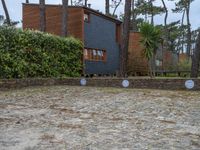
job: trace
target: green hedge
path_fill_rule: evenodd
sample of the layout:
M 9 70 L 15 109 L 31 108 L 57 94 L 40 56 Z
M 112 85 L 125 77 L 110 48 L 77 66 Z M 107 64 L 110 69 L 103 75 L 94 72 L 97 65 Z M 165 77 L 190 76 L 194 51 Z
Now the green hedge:
M 80 76 L 81 71 L 82 67 L 82 60 L 81 62 L 82 54 L 82 43 L 74 38 L 63 38 L 49 34 L 45 33 L 45 34 L 37 31 L 25 30 L 2 26 L 0 26 L 0 78 L 18 78 L 41 77 L 73 77 Z

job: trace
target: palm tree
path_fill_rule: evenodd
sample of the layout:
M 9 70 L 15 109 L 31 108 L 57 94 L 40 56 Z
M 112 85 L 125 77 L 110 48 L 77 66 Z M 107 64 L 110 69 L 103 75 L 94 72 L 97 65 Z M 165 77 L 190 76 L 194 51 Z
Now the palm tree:
M 192 78 L 197 78 L 198 77 L 198 73 L 200 64 L 200 31 L 198 35 L 198 36 L 195 50 L 192 58 L 192 62 L 191 75 Z
M 67 36 L 68 32 L 67 34 L 67 27 L 68 13 L 68 0 L 62 0 L 62 35 L 63 37 Z
M 153 77 L 155 74 L 155 70 L 152 69 L 152 66 L 155 66 L 155 58 L 156 52 L 160 42 L 161 38 L 161 34 L 160 30 L 156 27 L 155 28 L 152 24 L 146 23 L 142 23 L 140 27 L 140 32 L 142 37 L 141 41 L 140 41 L 143 46 L 144 47 L 143 52 L 144 57 L 148 60 L 148 64 L 149 68 L 150 77 Z M 153 64 L 152 62 L 152 58 L 154 58 L 153 60 Z
M 7 7 L 5 1 L 6 0 L 1 0 L 3 8 L 5 13 L 6 19 L 6 23 L 9 25 L 11 25 L 11 22 L 10 18 Z
M 120 55 L 120 75 L 121 77 L 125 77 L 127 74 L 127 69 L 128 53 L 129 37 L 130 28 L 130 24 L 131 10 L 131 1 L 133 0 L 126 0 L 125 3 L 125 7 L 124 11 L 125 9 L 124 21 L 123 28 L 122 43 Z
M 39 4 L 40 14 L 40 31 L 45 32 L 46 28 L 46 20 L 45 5 L 45 0 L 39 0 Z

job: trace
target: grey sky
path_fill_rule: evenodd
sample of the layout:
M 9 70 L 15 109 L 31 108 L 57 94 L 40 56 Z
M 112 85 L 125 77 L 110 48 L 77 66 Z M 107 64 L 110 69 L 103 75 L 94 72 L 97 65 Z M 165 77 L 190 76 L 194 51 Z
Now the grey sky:
M 5 0 L 10 14 L 12 20 L 19 21 L 22 19 L 22 3 L 26 1 L 24 0 Z M 191 14 L 190 12 L 191 22 L 192 28 L 195 29 L 198 27 L 200 27 L 200 0 L 196 0 L 192 3 L 191 8 Z M 87 3 L 91 3 L 93 9 L 97 9 L 103 12 L 106 10 L 104 8 L 105 0 L 88 0 L 89 2 Z M 176 14 L 170 13 L 169 15 L 168 22 L 170 22 L 180 20 L 181 16 L 181 14 Z M 160 24 L 163 23 L 164 17 L 164 16 L 157 15 L 155 18 L 155 22 L 156 24 Z M 49 4 L 61 4 L 61 0 L 46 0 L 46 3 Z M 167 6 L 169 10 L 175 7 L 173 2 L 167 2 L 167 0 L 165 0 L 167 4 Z M 124 0 L 123 0 L 123 4 L 121 5 L 117 11 L 117 14 L 119 14 L 123 12 L 124 2 Z M 0 14 L 4 14 L 3 7 L 2 9 L 2 4 L 0 4 Z M 158 5 L 162 6 L 161 0 L 156 0 L 156 5 Z M 40 1 L 38 0 L 28 0 L 32 3 L 37 3 Z M 111 12 L 113 11 L 111 8 Z

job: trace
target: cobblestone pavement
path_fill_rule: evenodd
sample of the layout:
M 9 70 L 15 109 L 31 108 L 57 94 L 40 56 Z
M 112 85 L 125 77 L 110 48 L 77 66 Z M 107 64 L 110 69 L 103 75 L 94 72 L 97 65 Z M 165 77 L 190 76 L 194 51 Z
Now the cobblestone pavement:
M 24 89 L 0 92 L 0 149 L 4 150 L 92 150 L 146 150 L 150 149 L 157 150 L 172 150 L 176 149 L 185 150 L 200 150 L 200 92 L 180 91 L 169 91 L 153 90 L 131 89 L 103 88 L 85 87 L 52 86 L 50 87 L 35 87 Z

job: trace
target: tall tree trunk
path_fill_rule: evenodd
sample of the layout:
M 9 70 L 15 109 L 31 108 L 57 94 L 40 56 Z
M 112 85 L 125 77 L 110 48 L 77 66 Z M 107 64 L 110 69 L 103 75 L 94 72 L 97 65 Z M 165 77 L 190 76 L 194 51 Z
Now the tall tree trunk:
M 192 61 L 191 74 L 192 79 L 193 78 L 197 78 L 198 77 L 198 73 L 200 66 L 200 30 L 198 36 L 197 40 L 196 45 L 193 56 L 192 57 Z
M 164 39 L 162 49 L 162 53 L 164 53 L 164 50 L 167 50 L 169 46 L 168 41 L 169 37 L 168 32 L 169 34 L 167 26 L 168 13 L 168 9 L 167 8 L 164 0 L 162 0 L 162 2 L 164 9 L 165 13 L 164 24 L 164 30 L 165 34 L 164 35 Z M 162 59 L 164 59 L 163 57 Z
M 148 60 L 149 73 L 150 78 L 153 78 L 152 67 L 152 61 L 150 60 Z
M 68 13 L 68 0 L 62 0 L 62 35 L 63 37 L 67 36 L 68 32 L 67 34 L 67 27 Z
M 153 4 L 152 0 L 149 1 L 150 5 L 149 3 L 150 6 L 151 16 L 151 24 L 154 25 L 154 13 Z
M 164 0 L 162 0 L 162 2 L 164 9 L 165 13 L 164 24 L 165 28 L 167 26 L 167 22 L 168 14 L 168 9 L 167 8 Z
M 135 4 L 134 6 L 135 2 L 136 1 L 132 0 L 132 29 L 135 33 L 136 32 L 138 31 L 137 26 L 137 24 L 136 19 L 137 15 L 135 11 Z
M 152 61 L 152 69 L 151 67 L 152 71 L 152 76 L 155 77 L 156 66 L 155 62 L 156 64 L 156 51 L 155 49 L 153 54 Z M 154 11 L 153 4 L 153 0 L 149 0 L 150 9 L 151 15 L 151 24 L 154 25 Z
M 156 51 L 155 49 L 153 54 L 152 61 L 152 71 L 153 77 L 155 77 L 156 71 Z
M 190 58 L 191 44 L 191 29 L 190 18 L 189 13 L 190 15 L 190 1 L 189 1 L 186 9 L 187 23 L 187 52 L 188 58 Z
M 148 9 L 149 8 L 145 7 L 144 12 L 145 22 L 149 21 L 148 20 Z
M 105 5 L 106 15 L 109 15 L 110 13 L 110 5 L 109 0 L 105 0 Z
M 40 11 L 40 31 L 45 32 L 46 30 L 46 15 L 45 4 L 45 0 L 40 0 L 39 3 L 40 3 L 39 7 Z
M 71 0 L 71 6 L 73 6 L 73 0 Z
M 5 13 L 6 19 L 6 23 L 9 25 L 11 25 L 11 22 L 10 18 L 7 7 L 5 1 L 6 0 L 1 0 L 3 8 Z
M 26 0 L 26 3 L 29 3 L 29 0 Z
M 152 12 L 151 17 L 151 24 L 154 25 L 154 14 Z
M 122 43 L 120 55 L 120 76 L 122 77 L 126 77 L 127 73 L 127 69 L 128 55 L 128 51 L 129 39 L 130 25 L 131 9 L 131 0 L 126 0 L 125 3 L 125 12 L 123 28 Z
M 185 35 L 185 31 L 182 31 L 182 39 L 181 48 L 183 54 L 184 52 L 184 41 Z M 183 27 L 184 23 L 185 14 L 185 10 L 184 9 L 182 16 L 181 26 Z M 180 38 L 181 38 L 181 37 L 180 36 Z
M 85 7 L 89 6 L 88 5 L 88 3 L 87 5 L 88 0 L 85 0 Z

